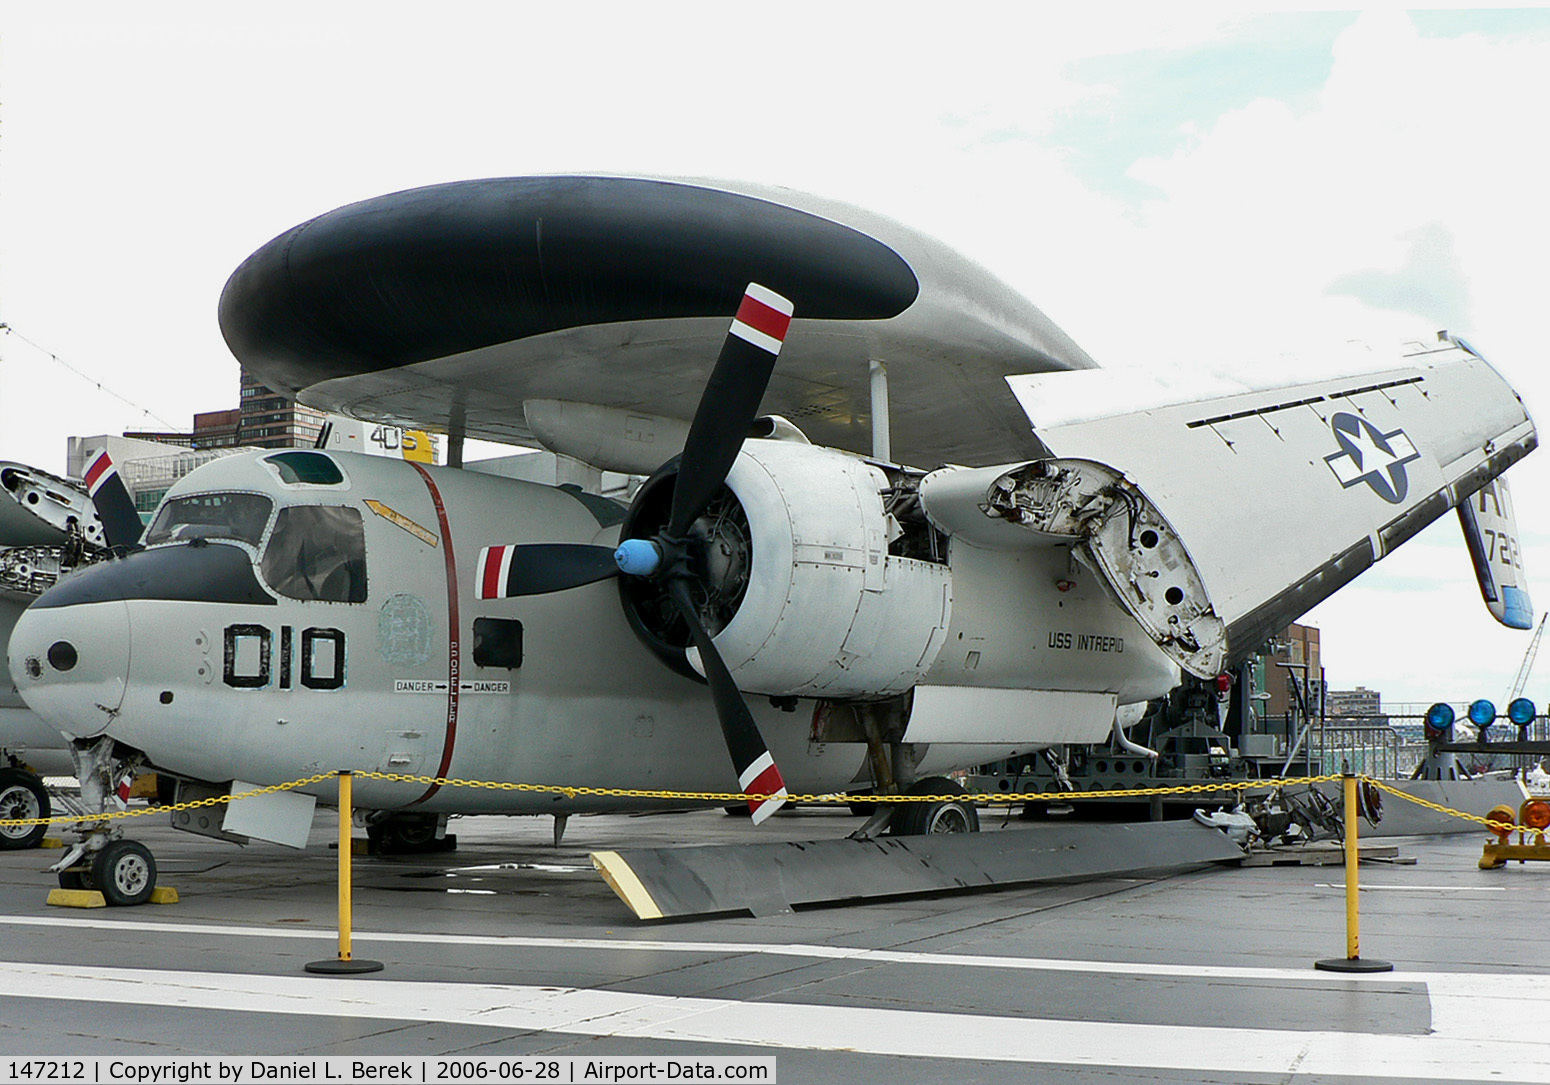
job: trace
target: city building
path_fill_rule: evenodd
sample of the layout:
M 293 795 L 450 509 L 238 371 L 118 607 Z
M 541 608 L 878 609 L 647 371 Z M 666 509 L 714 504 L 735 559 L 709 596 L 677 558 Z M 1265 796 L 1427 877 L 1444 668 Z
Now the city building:
M 1360 686 L 1353 690 L 1331 690 L 1326 693 L 1325 718 L 1332 720 L 1379 724 L 1388 722 L 1388 716 L 1383 713 L 1380 692 Z
M 1309 715 L 1316 717 L 1319 713 L 1323 679 L 1320 651 L 1320 632 L 1317 628 L 1294 623 L 1270 642 L 1261 657 L 1264 670 L 1263 688 L 1266 695 L 1264 714 L 1267 719 L 1284 719 L 1289 714 L 1300 714 L 1294 707 L 1293 681 L 1302 687 Z
M 198 413 L 194 415 L 194 430 L 192 436 L 193 447 L 204 449 L 209 448 L 236 447 L 240 443 L 241 413 L 240 408 Z
M 246 447 L 279 448 L 314 447 L 326 418 L 325 413 L 297 404 L 289 398 L 271 389 L 243 371 L 240 392 L 240 416 L 236 442 Z

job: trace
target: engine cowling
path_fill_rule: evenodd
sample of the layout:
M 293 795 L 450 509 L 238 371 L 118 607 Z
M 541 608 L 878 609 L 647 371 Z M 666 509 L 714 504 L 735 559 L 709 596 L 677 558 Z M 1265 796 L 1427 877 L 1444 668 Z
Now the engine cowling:
M 773 696 L 821 696 L 838 699 L 888 696 L 911 688 L 929 670 L 945 640 L 952 604 L 951 574 L 944 564 L 889 554 L 889 545 L 900 529 L 883 504 L 889 480 L 881 469 L 833 450 L 792 442 L 747 440 L 727 478 L 726 491 L 695 526 L 701 565 L 696 571 L 703 588 L 696 601 L 717 648 L 740 690 Z M 664 607 L 653 604 L 638 586 L 623 584 L 635 618 L 649 640 L 673 642 Z M 626 535 L 645 534 L 658 506 L 648 493 Z M 699 671 L 698 655 L 689 649 L 688 664 Z

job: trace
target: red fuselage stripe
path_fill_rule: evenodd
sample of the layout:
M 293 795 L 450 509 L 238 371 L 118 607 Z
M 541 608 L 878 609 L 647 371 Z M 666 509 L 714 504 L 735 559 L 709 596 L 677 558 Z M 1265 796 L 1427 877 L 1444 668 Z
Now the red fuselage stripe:
M 445 565 L 448 597 L 448 630 L 449 672 L 447 714 L 443 754 L 436 776 L 445 779 L 450 767 L 455 744 L 459 702 L 460 668 L 460 624 L 458 578 L 449 522 L 441 495 L 429 473 L 418 463 L 410 461 L 410 465 L 420 473 L 429 491 L 438 519 Z M 440 789 L 440 785 L 432 784 L 424 794 L 407 805 L 415 805 L 427 801 Z
M 504 595 L 504 586 L 500 581 L 500 573 L 503 563 L 505 546 L 492 546 L 486 550 L 485 566 L 482 572 L 482 582 L 481 599 L 498 599 Z

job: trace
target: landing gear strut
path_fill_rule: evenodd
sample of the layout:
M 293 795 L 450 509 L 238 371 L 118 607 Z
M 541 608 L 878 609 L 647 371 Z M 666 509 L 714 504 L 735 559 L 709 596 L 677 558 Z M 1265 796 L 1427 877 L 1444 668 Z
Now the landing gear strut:
M 109 737 L 74 743 L 71 750 L 81 788 L 78 814 L 81 820 L 73 827 L 79 839 L 50 870 L 56 874 L 62 889 L 97 889 L 111 907 L 141 904 L 149 900 L 156 885 L 157 866 L 147 846 L 124 838 L 116 822 L 101 819 L 103 814 L 123 808 L 118 789 L 121 781 L 127 780 L 139 757 L 115 746 Z
M 946 777 L 936 776 L 916 778 L 916 763 L 924 748 L 906 742 L 885 740 L 886 723 L 880 720 L 879 714 L 863 710 L 859 712 L 864 730 L 877 794 L 940 795 L 964 796 L 964 801 L 944 800 L 934 802 L 880 803 L 862 827 L 851 834 L 851 839 L 871 839 L 885 830 L 894 836 L 979 832 L 978 813 L 961 786 Z

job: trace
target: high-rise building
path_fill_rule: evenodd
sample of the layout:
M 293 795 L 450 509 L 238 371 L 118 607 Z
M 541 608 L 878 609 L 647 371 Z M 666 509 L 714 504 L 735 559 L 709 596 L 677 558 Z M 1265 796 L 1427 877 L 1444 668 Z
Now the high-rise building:
M 282 448 L 313 447 L 325 421 L 324 413 L 297 404 L 289 398 L 271 389 L 244 371 L 242 375 L 240 398 L 240 419 L 236 442 L 247 447 Z

